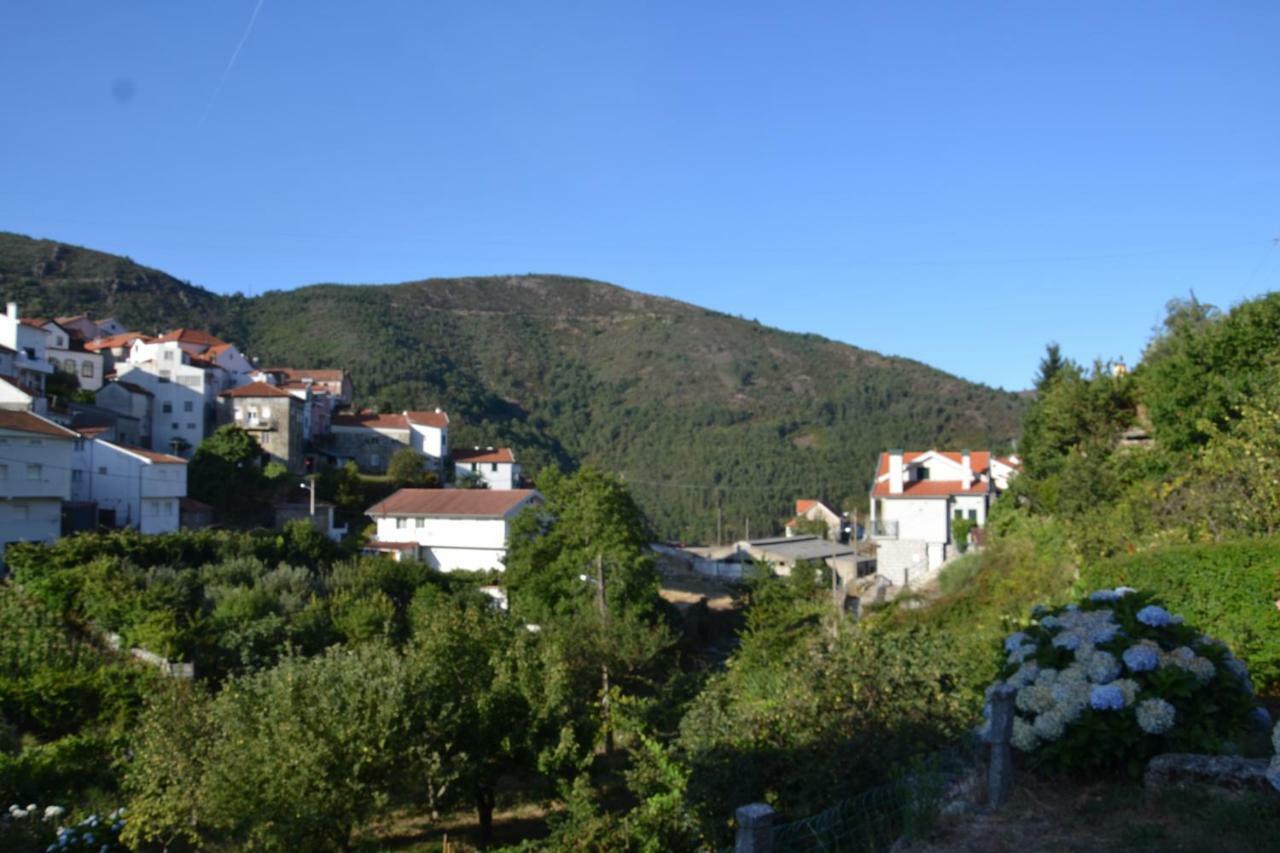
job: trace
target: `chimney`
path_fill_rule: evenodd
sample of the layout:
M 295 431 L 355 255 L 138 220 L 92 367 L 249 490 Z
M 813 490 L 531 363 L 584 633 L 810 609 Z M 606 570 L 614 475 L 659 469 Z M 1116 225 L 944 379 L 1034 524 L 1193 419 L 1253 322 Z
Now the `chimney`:
M 18 307 L 16 302 L 9 302 L 7 305 L 7 315 L 15 321 L 18 319 Z
M 890 450 L 888 454 L 889 462 L 889 490 L 890 494 L 901 494 L 903 490 L 904 468 L 903 462 L 904 454 L 902 449 Z
M 971 455 L 970 450 L 966 449 L 962 451 L 962 489 L 968 490 L 973 480 L 973 472 Z

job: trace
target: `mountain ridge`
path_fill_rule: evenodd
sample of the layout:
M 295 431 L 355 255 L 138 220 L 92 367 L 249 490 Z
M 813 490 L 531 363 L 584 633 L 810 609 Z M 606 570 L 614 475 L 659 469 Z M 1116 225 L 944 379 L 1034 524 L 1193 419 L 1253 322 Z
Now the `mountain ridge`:
M 889 445 L 1007 447 L 1015 439 L 1026 400 L 1017 394 L 972 383 L 911 359 L 881 354 L 809 333 L 784 331 L 697 305 L 579 277 L 539 274 L 428 278 L 392 284 L 319 283 L 252 296 L 221 295 L 122 257 L 52 241 L 0 233 L 0 289 L 27 314 L 108 313 L 141 331 L 192 324 L 226 336 L 262 362 L 349 370 L 361 402 L 384 408 L 447 407 L 455 417 L 454 445 L 511 444 L 527 466 L 593 464 L 624 474 L 661 536 L 705 540 L 716 530 L 718 507 L 729 535 L 775 530 L 797 497 L 818 497 L 836 503 L 864 500 L 875 455 Z

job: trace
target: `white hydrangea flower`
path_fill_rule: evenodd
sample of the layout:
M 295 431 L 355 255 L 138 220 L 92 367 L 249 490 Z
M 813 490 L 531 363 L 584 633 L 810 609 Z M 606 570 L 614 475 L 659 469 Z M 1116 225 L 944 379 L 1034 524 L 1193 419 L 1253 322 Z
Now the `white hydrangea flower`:
M 1053 685 L 1059 676 L 1058 670 L 1051 668 L 1045 668 L 1040 670 L 1035 679 L 1034 684 L 1047 687 Z
M 1024 752 L 1030 752 L 1035 750 L 1039 744 L 1039 739 L 1034 730 L 1033 726 L 1021 718 L 1015 717 L 1012 728 L 1011 743 L 1014 747 Z
M 1062 714 L 1068 722 L 1073 722 L 1078 719 L 1089 703 L 1091 688 L 1087 681 L 1076 681 L 1061 679 L 1052 687 L 1052 693 L 1056 703 L 1055 710 Z
M 1136 700 L 1140 687 L 1139 683 L 1131 679 L 1118 679 L 1111 683 L 1120 688 L 1123 693 L 1126 707 L 1133 705 Z
M 1038 715 L 1033 724 L 1033 730 L 1036 736 L 1045 741 L 1051 741 L 1059 739 L 1064 733 L 1067 722 L 1066 716 L 1061 709 L 1055 707 Z
M 1164 699 L 1152 698 L 1139 703 L 1136 710 L 1137 721 L 1142 730 L 1149 734 L 1162 734 L 1173 728 L 1176 717 L 1176 709 Z
M 1089 657 L 1085 666 L 1089 681 L 1098 684 L 1106 684 L 1119 677 L 1121 670 L 1120 664 L 1113 655 L 1104 651 L 1097 651 Z
M 1043 685 L 1033 684 L 1018 691 L 1015 699 L 1015 703 L 1018 709 L 1028 713 L 1041 713 L 1051 708 L 1054 704 L 1051 688 Z

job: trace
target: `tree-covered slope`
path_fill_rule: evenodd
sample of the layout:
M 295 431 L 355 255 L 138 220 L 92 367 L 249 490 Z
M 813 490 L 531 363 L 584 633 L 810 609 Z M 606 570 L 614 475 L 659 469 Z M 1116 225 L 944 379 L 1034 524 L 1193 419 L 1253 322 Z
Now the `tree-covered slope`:
M 551 275 L 448 279 L 379 286 L 319 285 L 254 297 L 222 297 L 111 255 L 0 234 L 0 288 L 30 313 L 109 313 L 142 329 L 191 323 L 233 336 L 247 353 L 265 363 L 348 368 L 362 402 L 398 409 L 441 405 L 455 418 L 454 445 L 511 443 L 526 466 L 594 464 L 622 473 L 661 534 L 693 540 L 715 535 L 717 503 L 722 506 L 726 538 L 741 535 L 749 518 L 753 534 L 775 530 L 796 497 L 819 497 L 837 503 L 866 493 L 876 453 L 890 446 L 1002 446 L 1016 436 L 1024 402 L 1016 395 L 964 381 L 917 362 L 884 356 L 814 336 L 782 332 L 754 322 L 597 282 Z

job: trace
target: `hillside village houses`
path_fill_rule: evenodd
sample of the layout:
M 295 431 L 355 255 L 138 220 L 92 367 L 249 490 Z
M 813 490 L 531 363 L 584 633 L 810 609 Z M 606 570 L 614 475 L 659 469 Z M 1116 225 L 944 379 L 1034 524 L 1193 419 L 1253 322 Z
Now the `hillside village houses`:
M 78 437 L 76 433 L 32 412 L 0 409 L 0 562 L 9 544 L 22 541 L 53 542 L 61 533 L 62 505 L 70 496 L 72 470 L 71 454 Z
M 522 477 L 520 465 L 516 463 L 513 451 L 509 448 L 474 447 L 470 449 L 455 449 L 452 454 L 456 479 L 468 476 L 475 477 L 489 489 L 500 490 L 510 490 L 518 487 Z
M 405 488 L 369 508 L 366 513 L 376 521 L 376 538 L 365 545 L 365 552 L 390 554 L 397 559 L 416 558 L 441 571 L 503 569 L 511 522 L 523 508 L 542 499 L 535 490 L 431 489 Z
M 401 447 L 411 447 L 425 458 L 427 468 L 443 478 L 449 450 L 448 436 L 449 416 L 437 408 L 431 412 L 419 411 L 381 414 L 369 411 L 335 415 L 331 423 L 329 440 L 322 451 L 338 465 L 353 460 L 361 470 L 380 473 L 385 471 L 392 454 Z
M 909 587 L 929 577 L 959 552 L 952 535 L 952 520 L 962 518 L 972 521 L 979 527 L 985 526 L 991 504 L 1020 470 L 1017 457 L 1002 458 L 985 451 L 891 451 L 881 454 L 870 496 L 870 535 L 877 546 L 877 573 L 899 587 Z

